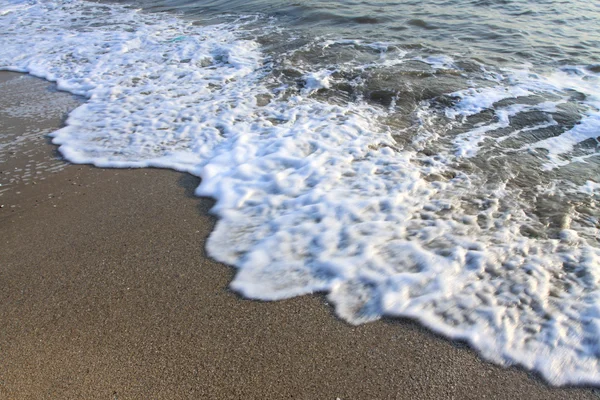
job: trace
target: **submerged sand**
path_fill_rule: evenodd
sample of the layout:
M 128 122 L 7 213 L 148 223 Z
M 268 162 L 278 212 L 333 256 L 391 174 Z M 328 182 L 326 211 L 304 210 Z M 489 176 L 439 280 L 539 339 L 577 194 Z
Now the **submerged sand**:
M 44 135 L 61 126 L 67 111 L 81 100 L 55 90 L 52 84 L 27 76 L 3 72 L 0 78 L 0 241 L 0 399 L 220 399 L 233 398 L 269 399 L 292 398 L 319 399 L 474 399 L 489 398 L 566 399 L 598 399 L 596 390 L 579 388 L 553 389 L 521 369 L 499 367 L 482 361 L 473 350 L 430 333 L 408 320 L 387 320 L 355 327 L 336 319 L 323 296 L 317 295 L 270 303 L 246 300 L 227 289 L 235 270 L 208 258 L 203 246 L 216 221 L 209 213 L 212 201 L 192 196 L 200 180 L 189 175 L 157 169 L 109 170 L 64 163 Z

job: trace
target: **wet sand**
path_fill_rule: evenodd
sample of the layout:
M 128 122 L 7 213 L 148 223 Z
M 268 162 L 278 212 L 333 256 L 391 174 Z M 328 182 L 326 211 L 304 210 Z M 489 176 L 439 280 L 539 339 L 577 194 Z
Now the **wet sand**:
M 192 196 L 198 178 L 162 169 L 109 170 L 64 163 L 44 135 L 61 125 L 67 109 L 80 101 L 65 93 L 57 93 L 49 83 L 31 77 L 4 72 L 0 76 L 0 206 L 0 399 L 275 399 L 288 398 L 311 399 L 492 399 L 598 399 L 596 389 L 550 388 L 539 379 L 518 368 L 503 368 L 484 362 L 469 348 L 433 335 L 410 321 L 388 320 L 355 327 L 338 320 L 321 294 L 271 303 L 246 300 L 227 289 L 235 270 L 208 258 L 203 245 L 216 221 L 209 213 L 212 201 Z M 16 117 L 14 109 L 34 110 Z

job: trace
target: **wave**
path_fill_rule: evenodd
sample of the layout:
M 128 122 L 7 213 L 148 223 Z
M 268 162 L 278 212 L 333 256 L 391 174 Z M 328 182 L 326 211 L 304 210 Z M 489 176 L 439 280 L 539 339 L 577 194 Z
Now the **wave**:
M 413 318 L 448 337 L 467 341 L 486 358 L 501 364 L 518 364 L 537 371 L 553 384 L 600 383 L 600 310 L 597 184 L 544 178 L 545 162 L 561 169 L 578 142 L 590 138 L 597 121 L 596 76 L 587 70 L 562 71 L 548 77 L 515 71 L 506 74 L 481 72 L 480 84 L 432 96 L 415 95 L 409 139 L 403 144 L 394 120 L 403 100 L 397 91 L 378 104 L 367 80 L 391 69 L 399 76 L 437 77 L 469 74 L 462 64 L 445 55 L 413 54 L 388 44 L 314 39 L 304 46 L 272 56 L 261 45 L 262 37 L 281 30 L 270 20 L 244 16 L 232 22 L 213 25 L 162 14 L 146 14 L 130 7 L 73 1 L 0 1 L 0 69 L 26 72 L 56 82 L 61 89 L 86 97 L 88 101 L 70 114 L 65 127 L 53 134 L 53 141 L 69 161 L 105 167 L 162 167 L 188 172 L 203 179 L 195 194 L 216 198 L 212 211 L 220 219 L 207 244 L 209 255 L 238 268 L 231 287 L 247 297 L 272 300 L 325 291 L 340 317 L 355 324 L 376 320 L 384 315 Z M 488 147 L 509 145 L 518 135 L 559 128 L 560 135 L 512 150 L 526 154 L 510 161 L 538 174 L 535 181 L 515 186 L 514 169 L 498 180 L 481 165 L 506 152 L 486 153 Z M 562 202 L 541 203 L 569 195 L 578 203 L 556 210 Z M 560 110 L 577 114 L 571 129 L 560 118 Z M 305 53 L 316 47 L 324 51 L 312 61 Z M 413 75 L 414 63 L 431 66 Z M 515 122 L 518 115 L 534 112 L 536 116 Z M 545 154 L 527 157 L 538 149 L 547 149 Z M 348 53 L 354 62 L 339 62 Z M 559 222 L 545 220 L 556 213 Z M 343 90 L 356 96 L 339 97 Z M 588 148 L 583 156 L 594 156 Z

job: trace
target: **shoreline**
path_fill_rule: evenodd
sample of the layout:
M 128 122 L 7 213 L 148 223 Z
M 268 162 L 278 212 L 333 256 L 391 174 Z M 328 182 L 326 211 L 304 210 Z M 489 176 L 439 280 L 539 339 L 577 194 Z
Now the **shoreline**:
M 5 94 L 0 111 L 0 126 L 20 143 L 0 164 L 3 191 L 0 195 L 3 250 L 1 271 L 0 336 L 0 398 L 114 398 L 327 398 L 333 399 L 402 398 L 528 398 L 532 399 L 599 398 L 595 388 L 552 388 L 519 367 L 504 368 L 482 361 L 473 350 L 443 338 L 408 320 L 388 319 L 353 327 L 336 318 L 321 294 L 274 302 L 246 300 L 227 288 L 236 270 L 207 257 L 203 246 L 216 221 L 209 213 L 213 200 L 192 196 L 199 179 L 187 174 L 161 169 L 102 169 L 84 165 L 74 165 L 56 160 L 56 148 L 43 136 L 61 125 L 67 109 L 80 101 L 43 80 L 16 73 L 0 72 L 0 88 Z M 6 116 L 7 104 L 31 111 L 21 116 Z M 6 91 L 9 82 L 19 90 Z

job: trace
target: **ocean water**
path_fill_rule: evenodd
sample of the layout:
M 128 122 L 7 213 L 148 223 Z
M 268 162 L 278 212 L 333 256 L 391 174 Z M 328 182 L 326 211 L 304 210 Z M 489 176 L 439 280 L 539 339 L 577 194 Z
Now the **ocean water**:
M 466 341 L 485 358 L 501 365 L 517 364 L 540 374 L 551 384 L 600 384 L 600 32 L 600 6 L 588 1 L 529 0 L 324 1 L 244 1 L 142 0 L 116 4 L 66 0 L 0 0 L 0 69 L 25 72 L 57 82 L 59 89 L 87 97 L 87 102 L 71 113 L 64 128 L 51 135 L 67 160 L 105 167 L 165 167 L 187 172 L 203 178 L 195 193 L 215 198 L 218 223 L 207 244 L 211 256 L 238 268 L 231 288 L 252 299 L 275 300 L 324 291 L 339 317 L 355 325 L 387 316 L 412 317 L 443 336 Z

